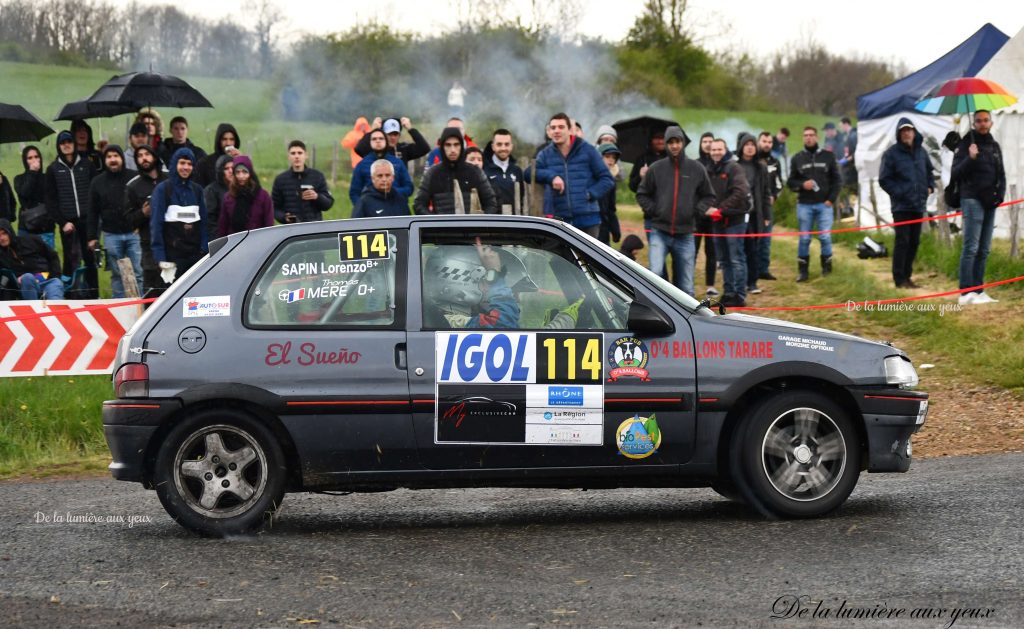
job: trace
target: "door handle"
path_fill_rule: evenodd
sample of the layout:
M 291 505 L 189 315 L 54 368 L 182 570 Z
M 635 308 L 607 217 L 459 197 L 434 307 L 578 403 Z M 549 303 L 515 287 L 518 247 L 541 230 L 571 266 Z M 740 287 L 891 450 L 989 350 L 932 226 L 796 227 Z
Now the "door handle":
M 395 362 L 396 368 L 403 370 L 407 370 L 407 360 L 406 343 L 400 343 L 395 346 Z

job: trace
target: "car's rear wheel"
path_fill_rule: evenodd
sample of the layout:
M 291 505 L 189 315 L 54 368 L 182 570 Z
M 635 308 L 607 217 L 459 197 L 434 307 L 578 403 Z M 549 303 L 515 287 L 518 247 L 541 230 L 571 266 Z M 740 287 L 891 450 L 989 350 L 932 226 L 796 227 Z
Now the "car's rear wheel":
M 207 409 L 182 421 L 169 432 L 158 453 L 154 471 L 156 489 L 161 502 L 171 517 L 187 529 L 201 534 L 219 536 L 255 532 L 271 523 L 284 495 L 287 467 L 282 449 L 273 432 L 262 422 L 244 413 L 229 409 Z
M 819 394 L 805 391 L 795 391 L 775 395 L 756 407 L 735 433 L 733 442 L 734 474 L 743 485 L 744 495 L 749 495 L 761 510 L 779 517 L 817 517 L 833 511 L 847 499 L 857 482 L 860 471 L 860 445 L 856 430 L 846 411 L 833 401 Z

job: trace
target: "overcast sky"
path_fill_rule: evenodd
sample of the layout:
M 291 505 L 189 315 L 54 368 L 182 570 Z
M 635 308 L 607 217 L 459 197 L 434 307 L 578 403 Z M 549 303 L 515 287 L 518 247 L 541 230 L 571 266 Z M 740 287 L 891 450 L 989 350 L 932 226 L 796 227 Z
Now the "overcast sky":
M 697 34 L 708 48 L 742 50 L 764 57 L 788 43 L 804 41 L 811 36 L 835 53 L 862 54 L 889 61 L 904 61 L 911 70 L 919 69 L 971 35 L 988 21 L 1011 37 L 1024 27 L 1024 2 L 987 2 L 977 5 L 965 0 L 859 0 L 855 2 L 813 2 L 798 0 L 689 0 L 692 17 L 698 27 Z M 345 31 L 357 23 L 377 19 L 402 30 L 426 33 L 444 29 L 458 20 L 457 0 L 275 0 L 289 16 L 285 27 L 290 36 L 303 32 L 323 33 Z M 586 12 L 577 30 L 586 35 L 617 42 L 625 36 L 643 6 L 643 0 L 581 0 Z M 243 15 L 245 0 L 177 0 L 173 4 L 190 13 L 215 18 Z M 531 0 L 505 0 L 505 4 L 517 7 L 528 22 Z M 115 4 L 125 5 L 131 0 L 114 0 Z

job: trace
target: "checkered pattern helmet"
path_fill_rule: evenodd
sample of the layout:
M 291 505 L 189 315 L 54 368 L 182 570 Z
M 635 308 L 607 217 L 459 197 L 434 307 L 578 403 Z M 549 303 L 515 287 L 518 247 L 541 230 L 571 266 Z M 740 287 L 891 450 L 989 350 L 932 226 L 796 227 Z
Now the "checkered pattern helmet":
M 442 245 L 428 257 L 424 272 L 424 297 L 439 306 L 457 306 L 463 309 L 479 304 L 484 296 L 480 288 L 480 282 L 486 277 L 486 268 L 481 264 L 479 254 L 473 245 Z

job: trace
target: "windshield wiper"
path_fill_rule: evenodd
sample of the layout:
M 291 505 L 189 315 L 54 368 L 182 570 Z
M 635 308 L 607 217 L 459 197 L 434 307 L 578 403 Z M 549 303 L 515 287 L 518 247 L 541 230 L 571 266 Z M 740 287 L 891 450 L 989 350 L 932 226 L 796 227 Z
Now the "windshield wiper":
M 701 308 L 706 308 L 710 310 L 713 304 L 717 304 L 720 316 L 726 314 L 726 309 L 725 305 L 720 302 L 722 301 L 713 301 L 708 297 L 706 297 L 700 301 L 698 305 L 698 310 Z

